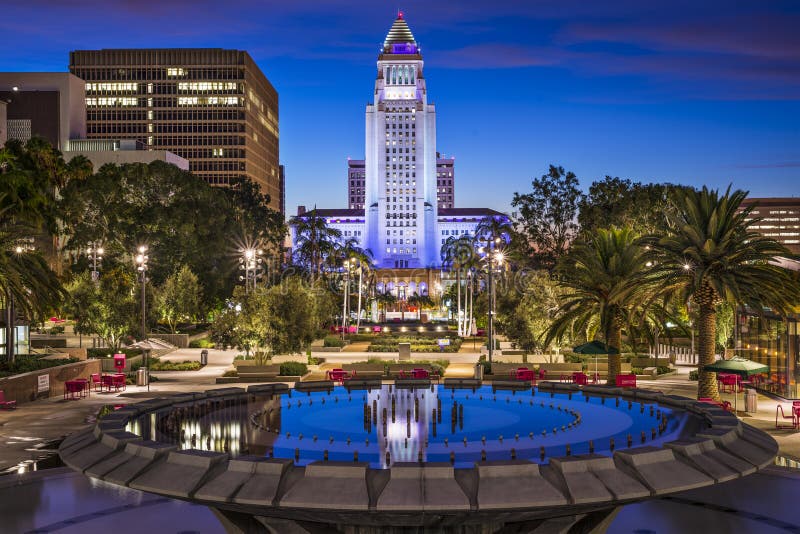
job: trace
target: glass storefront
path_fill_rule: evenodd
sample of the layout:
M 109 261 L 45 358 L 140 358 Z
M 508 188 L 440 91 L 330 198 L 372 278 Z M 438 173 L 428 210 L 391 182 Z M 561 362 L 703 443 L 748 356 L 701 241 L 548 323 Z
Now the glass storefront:
M 798 323 L 800 316 L 794 315 L 784 319 L 767 311 L 760 315 L 748 310 L 740 310 L 737 319 L 737 354 L 768 366 L 771 371 L 761 379 L 754 382 L 759 389 L 786 398 L 798 398 L 798 381 L 800 381 L 800 365 L 798 365 L 800 338 L 798 334 Z

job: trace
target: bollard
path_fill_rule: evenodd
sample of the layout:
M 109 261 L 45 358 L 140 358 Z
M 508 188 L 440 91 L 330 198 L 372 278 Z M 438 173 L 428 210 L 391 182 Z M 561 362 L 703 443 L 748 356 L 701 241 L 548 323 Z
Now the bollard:
M 423 454 L 422 450 L 419 450 L 418 453 L 418 462 L 421 463 L 423 462 Z
M 589 453 L 592 454 L 594 453 L 594 445 L 593 440 L 589 440 Z
M 329 454 L 327 449 L 326 448 L 323 452 L 323 459 L 324 461 L 328 461 L 328 458 Z
M 358 462 L 358 451 L 354 451 L 354 455 L 353 460 L 354 462 Z
M 632 447 L 632 438 L 631 434 L 628 434 L 627 437 L 627 444 L 628 448 Z
M 656 439 L 656 430 L 657 429 L 653 428 L 651 430 L 651 439 L 654 440 Z
M 385 462 L 387 466 L 387 468 L 390 464 L 390 455 L 389 451 L 386 451 L 385 458 Z
M 646 434 L 644 430 L 642 431 L 641 432 L 641 442 L 644 443 L 645 443 L 646 439 Z
M 515 448 L 511 448 L 510 453 L 511 451 L 511 459 L 514 460 L 516 459 L 516 452 Z
M 566 456 L 571 456 L 571 448 L 570 444 L 567 444 L 566 447 Z
M 540 446 L 540 460 L 542 460 L 542 462 L 545 458 L 545 448 L 544 446 Z
M 296 462 L 300 460 L 299 459 L 300 453 L 299 448 L 295 448 L 294 455 L 295 460 Z
M 615 447 L 614 438 L 610 438 L 610 451 L 612 451 L 613 452 Z
M 486 453 L 485 449 L 482 449 L 481 452 L 481 461 L 486 461 L 487 456 Z
M 450 463 L 453 464 L 454 464 L 455 460 L 455 455 L 453 451 L 451 451 L 450 454 Z

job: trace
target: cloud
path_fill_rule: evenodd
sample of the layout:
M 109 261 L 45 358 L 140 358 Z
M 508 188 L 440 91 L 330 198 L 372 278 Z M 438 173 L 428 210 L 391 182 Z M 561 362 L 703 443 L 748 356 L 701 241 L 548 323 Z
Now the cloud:
M 432 60 L 441 68 L 472 69 L 495 68 L 513 68 L 557 65 L 570 56 L 568 52 L 554 48 L 525 46 L 500 43 L 483 43 L 449 50 L 433 51 L 431 55 Z
M 792 168 L 800 168 L 800 161 L 790 161 L 788 162 L 781 162 L 758 164 L 739 164 L 735 165 L 736 168 L 745 169 L 769 169 Z

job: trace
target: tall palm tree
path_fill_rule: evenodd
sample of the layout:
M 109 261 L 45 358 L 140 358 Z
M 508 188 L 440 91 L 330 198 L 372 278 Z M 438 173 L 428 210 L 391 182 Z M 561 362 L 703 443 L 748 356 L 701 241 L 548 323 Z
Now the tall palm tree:
M 295 254 L 299 261 L 308 265 L 312 280 L 319 277 L 324 259 L 333 253 L 341 236 L 341 231 L 328 227 L 326 219 L 315 210 L 292 218 L 289 224 L 294 230 L 296 247 Z
M 758 310 L 768 307 L 781 314 L 786 313 L 797 300 L 799 291 L 788 271 L 770 263 L 775 257 L 789 255 L 788 251 L 775 240 L 763 236 L 750 228 L 761 219 L 749 219 L 754 206 L 741 207 L 748 192 L 738 190 L 731 192 L 730 185 L 723 195 L 704 187 L 700 190 L 681 191 L 672 199 L 676 209 L 668 215 L 666 232 L 662 235 L 647 236 L 642 242 L 649 247 L 648 259 L 654 265 L 649 277 L 667 296 L 676 296 L 683 302 L 690 302 L 698 312 L 698 397 L 720 398 L 715 373 L 704 371 L 704 366 L 715 362 L 716 304 L 723 301 L 736 305 L 748 305 Z
M 465 335 L 465 326 L 466 322 L 465 313 L 462 313 L 462 273 L 475 258 L 475 252 L 473 240 L 466 234 L 457 237 L 453 236 L 449 237 L 442 246 L 441 252 L 444 267 L 449 270 L 455 270 L 456 274 L 457 294 L 457 331 L 459 336 Z M 464 294 L 465 298 L 467 294 L 465 290 Z
M 631 319 L 630 314 L 636 304 L 643 300 L 642 286 L 636 283 L 645 267 L 644 255 L 647 250 L 637 243 L 637 238 L 631 229 L 610 228 L 599 230 L 584 241 L 574 244 L 568 254 L 562 257 L 557 267 L 561 285 L 571 290 L 557 312 L 558 317 L 545 334 L 546 345 L 574 328 L 587 329 L 594 322 L 599 323 L 599 331 L 607 345 L 620 349 L 623 328 Z M 608 382 L 614 384 L 616 375 L 620 372 L 620 353 L 608 357 Z

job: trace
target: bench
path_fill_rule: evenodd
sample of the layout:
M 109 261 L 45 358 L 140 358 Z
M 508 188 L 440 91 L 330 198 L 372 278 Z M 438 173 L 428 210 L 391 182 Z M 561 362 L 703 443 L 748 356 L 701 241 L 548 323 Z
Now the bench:
M 583 364 L 579 363 L 543 363 L 539 365 L 539 370 L 546 370 L 548 378 L 556 377 L 556 378 L 563 374 L 571 374 L 574 372 L 582 372 Z
M 237 373 L 240 379 L 263 380 L 276 378 L 279 374 L 280 370 L 280 365 L 276 364 L 269 365 L 256 365 L 238 366 Z
M 375 364 L 371 363 L 356 363 L 354 364 L 343 364 L 342 367 L 345 371 L 349 372 L 353 377 L 362 378 L 380 378 L 384 376 L 385 372 L 385 368 L 384 364 L 380 363 Z

